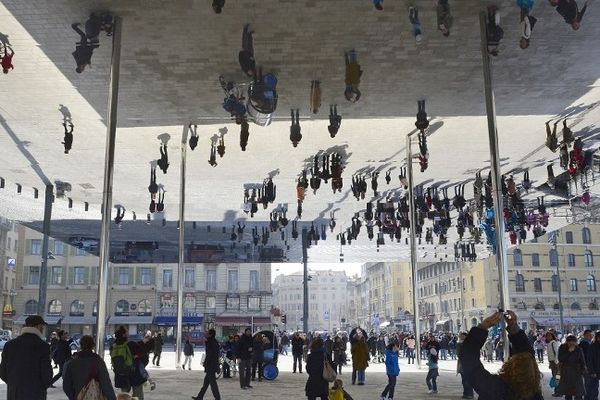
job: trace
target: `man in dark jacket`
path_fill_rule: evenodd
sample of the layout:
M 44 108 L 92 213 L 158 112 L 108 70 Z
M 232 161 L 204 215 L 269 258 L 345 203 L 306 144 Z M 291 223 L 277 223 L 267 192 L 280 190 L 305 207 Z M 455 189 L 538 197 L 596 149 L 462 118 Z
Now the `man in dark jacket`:
M 587 400 L 597 400 L 597 396 L 591 396 L 594 391 L 594 387 L 597 386 L 597 378 L 591 376 L 593 373 L 590 367 L 591 361 L 591 347 L 594 340 L 594 335 L 592 330 L 586 329 L 583 333 L 579 345 L 583 353 L 587 367 L 588 367 L 588 372 L 584 376 L 585 391 L 586 393 L 584 399 Z
M 203 385 L 197 396 L 192 399 L 197 400 L 202 400 L 209 386 L 210 385 L 213 396 L 216 400 L 220 400 L 220 394 L 216 379 L 216 374 L 219 370 L 220 367 L 219 362 L 219 345 L 215 337 L 216 333 L 214 329 L 210 329 L 206 335 L 205 348 L 205 360 L 203 364 L 205 371 L 205 377 Z
M 2 355 L 2 359 L 0 363 L 0 377 L 7 385 L 7 400 L 35 399 L 46 400 L 46 391 L 50 384 L 53 375 L 51 363 L 49 346 L 45 341 L 43 333 L 46 323 L 40 315 L 28 316 L 25 322 L 25 326 L 22 330 L 20 336 L 6 343 Z
M 164 343 L 161 333 L 158 333 L 156 337 L 154 339 L 154 356 L 152 361 L 153 365 L 160 366 L 160 363 L 161 355 Z
M 54 387 L 54 383 L 62 377 L 65 363 L 71 359 L 72 355 L 71 349 L 69 344 L 67 340 L 67 333 L 63 330 L 57 330 L 58 341 L 56 347 L 52 355 L 52 357 L 59 367 L 59 372 L 51 379 L 50 387 Z
M 511 346 L 511 357 L 506 363 L 515 362 L 512 369 L 527 368 L 533 369 L 530 376 L 541 376 L 534 356 L 534 352 L 523 330 L 518 327 L 516 314 L 510 310 L 505 313 L 498 312 L 491 315 L 476 327 L 471 329 L 461 348 L 459 358 L 464 376 L 479 395 L 479 398 L 487 400 L 511 400 L 515 398 L 526 398 L 530 400 L 542 400 L 539 378 L 534 392 L 524 393 L 514 392 L 524 388 L 519 387 L 519 382 L 511 386 L 510 376 L 501 376 L 489 373 L 483 366 L 480 360 L 480 352 L 488 336 L 488 329 L 498 324 L 503 318 L 506 322 Z M 531 382 L 527 382 L 527 389 L 531 390 Z M 514 356 L 519 356 L 517 361 L 513 361 Z M 522 356 L 521 353 L 529 353 Z
M 304 341 L 299 332 L 295 332 L 295 333 L 291 341 L 292 345 L 293 365 L 293 373 L 296 373 L 296 367 L 298 364 L 299 372 L 302 373 L 302 361 Z
M 573 30 L 578 30 L 580 26 L 582 19 L 587 7 L 587 0 L 584 4 L 583 8 L 580 10 L 575 0 L 549 0 L 551 5 L 556 7 L 556 11 L 564 18 L 565 22 L 571 26 Z
M 250 384 L 251 372 L 251 368 L 253 348 L 253 343 L 252 332 L 250 328 L 246 328 L 244 333 L 241 337 L 239 341 L 239 345 L 237 351 L 237 357 L 239 361 L 239 371 L 240 385 L 243 390 L 253 387 Z
M 589 360 L 587 365 L 590 381 L 589 392 L 585 395 L 589 395 L 589 399 L 597 399 L 598 395 L 600 372 L 600 331 L 597 331 L 595 335 L 594 342 L 590 346 L 588 353 Z

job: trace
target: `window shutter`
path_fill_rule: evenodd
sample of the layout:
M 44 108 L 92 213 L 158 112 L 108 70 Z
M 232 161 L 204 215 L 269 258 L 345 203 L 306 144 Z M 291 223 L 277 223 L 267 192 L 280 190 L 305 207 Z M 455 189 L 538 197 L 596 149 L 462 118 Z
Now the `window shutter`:
M 134 284 L 137 285 L 141 285 L 141 283 L 142 267 L 137 267 L 136 270 L 136 276 Z
M 92 283 L 90 279 L 90 269 L 94 270 L 93 269 L 94 267 L 88 267 L 84 268 L 84 283 L 87 285 L 93 284 Z
M 68 282 L 69 285 L 74 285 L 75 283 L 75 267 L 68 267 L 64 268 L 66 269 L 65 273 L 67 274 L 65 281 Z
M 118 267 L 114 267 L 108 271 L 112 271 L 113 277 L 113 285 L 118 285 L 119 281 L 119 274 L 120 268 Z
M 26 241 L 26 245 L 25 250 L 26 250 L 26 254 L 31 255 L 32 253 L 32 241 L 31 239 L 27 239 Z
M 151 285 L 155 285 L 156 283 L 156 267 L 151 267 L 151 276 L 150 281 Z
M 29 282 L 30 267 L 25 267 L 23 273 L 23 284 L 28 286 Z

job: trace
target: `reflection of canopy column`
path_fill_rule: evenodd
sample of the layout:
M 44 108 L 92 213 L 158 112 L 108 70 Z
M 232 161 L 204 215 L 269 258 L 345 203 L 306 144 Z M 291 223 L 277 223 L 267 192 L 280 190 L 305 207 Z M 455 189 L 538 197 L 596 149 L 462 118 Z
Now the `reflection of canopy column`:
M 187 140 L 190 125 L 216 123 L 225 121 L 230 122 L 231 118 L 227 117 L 225 118 L 197 118 L 190 121 L 189 124 L 183 126 L 181 145 L 180 185 L 179 225 L 178 266 L 177 291 L 177 305 L 176 328 L 176 365 L 178 369 L 181 365 L 181 357 L 183 349 L 182 344 L 183 312 L 183 294 L 185 267 L 185 198 L 186 182 Z
M 410 215 L 410 241 L 411 263 L 413 302 L 414 330 L 416 339 L 415 354 L 417 366 L 421 369 L 420 335 L 419 307 L 418 302 L 417 278 L 418 266 L 416 240 L 416 214 L 414 198 L 414 182 L 412 160 L 412 136 L 419 131 L 415 130 L 408 134 L 406 138 L 406 154 L 408 186 L 408 199 Z
M 487 14 L 483 10 L 480 14 L 481 46 L 486 100 L 486 109 L 487 113 L 491 171 L 492 179 L 492 191 L 494 208 L 495 226 L 495 236 L 496 242 L 495 247 L 496 265 L 498 269 L 499 281 L 499 294 L 500 298 L 499 307 L 506 311 L 510 306 L 509 299 L 508 265 L 506 261 L 506 252 L 505 229 L 503 217 L 503 196 L 501 190 L 501 177 L 498 138 L 496 125 L 494 93 L 492 83 L 492 77 L 490 61 L 490 57 L 488 53 L 486 24 Z M 505 359 L 509 359 L 509 346 L 504 345 L 504 355 Z M 508 332 L 503 328 L 503 340 L 506 345 L 508 342 Z
M 122 22 L 120 17 L 115 17 L 113 24 L 112 50 L 108 103 L 107 134 L 105 152 L 105 160 L 102 209 L 102 223 L 99 254 L 100 261 L 99 272 L 98 301 L 98 306 L 96 322 L 97 326 L 96 349 L 100 357 L 104 357 L 104 344 L 106 325 L 108 282 L 109 284 L 109 261 L 110 239 L 110 227 L 111 219 L 115 145 L 117 121 L 121 43 L 121 28 Z

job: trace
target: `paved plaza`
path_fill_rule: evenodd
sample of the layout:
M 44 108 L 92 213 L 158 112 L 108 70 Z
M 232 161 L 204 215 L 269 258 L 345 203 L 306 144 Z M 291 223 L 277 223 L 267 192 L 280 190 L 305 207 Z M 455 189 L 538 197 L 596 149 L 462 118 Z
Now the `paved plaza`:
M 165 350 L 162 355 L 161 367 L 153 367 L 150 363 L 148 370 L 151 376 L 156 382 L 156 390 L 145 394 L 145 400 L 166 400 L 189 399 L 192 395 L 196 395 L 202 384 L 204 376 L 203 368 L 200 366 L 201 350 L 197 347 L 193 363 L 192 370 L 175 370 L 175 353 L 171 350 Z M 283 400 L 304 398 L 304 388 L 308 374 L 292 374 L 292 355 L 280 356 L 278 366 L 281 372 L 275 381 L 252 382 L 253 389 L 241 392 L 237 378 L 217 380 L 223 400 L 238 398 L 247 399 Z M 346 390 L 357 400 L 377 400 L 387 381 L 384 364 L 372 363 L 366 371 L 366 382 L 364 386 L 351 385 L 351 367 L 344 368 L 340 377 L 344 382 Z M 401 371 L 396 388 L 396 399 L 418 400 L 433 398 L 427 391 L 425 380 L 427 371 L 426 366 L 419 370 L 413 365 L 406 365 L 406 359 L 400 358 Z M 456 361 L 439 361 L 438 393 L 434 398 L 443 399 L 459 399 L 462 395 L 461 377 L 456 375 Z M 542 386 L 545 398 L 551 398 L 548 383 L 550 377 L 547 363 L 539 366 L 545 377 Z M 60 387 L 62 381 L 58 381 L 57 388 L 48 390 L 48 400 L 64 400 L 65 396 Z M 492 364 L 483 363 L 489 371 L 496 372 L 502 363 L 496 362 Z M 6 384 L 0 381 L 0 398 L 4 398 L 6 391 Z M 212 396 L 209 389 L 205 399 L 210 400 Z M 107 354 L 104 360 L 110 360 Z

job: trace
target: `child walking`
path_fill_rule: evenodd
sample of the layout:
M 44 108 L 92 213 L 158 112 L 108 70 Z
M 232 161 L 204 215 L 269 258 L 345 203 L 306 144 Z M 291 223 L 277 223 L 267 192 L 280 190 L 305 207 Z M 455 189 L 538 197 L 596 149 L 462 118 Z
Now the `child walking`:
M 436 349 L 432 348 L 429 353 L 428 358 L 426 365 L 428 365 L 429 369 L 426 379 L 426 383 L 428 387 L 430 394 L 437 394 L 437 385 L 436 380 L 439 375 L 438 368 L 438 358 Z
M 328 396 L 329 400 L 353 400 L 353 398 L 344 390 L 343 385 L 343 381 L 340 379 L 336 379 L 334 382 L 333 387 L 329 390 L 329 394 Z
M 385 358 L 386 369 L 386 373 L 388 378 L 388 383 L 381 394 L 380 400 L 393 399 L 396 383 L 397 377 L 400 371 L 399 365 L 398 344 L 396 343 L 390 343 L 387 347 Z

